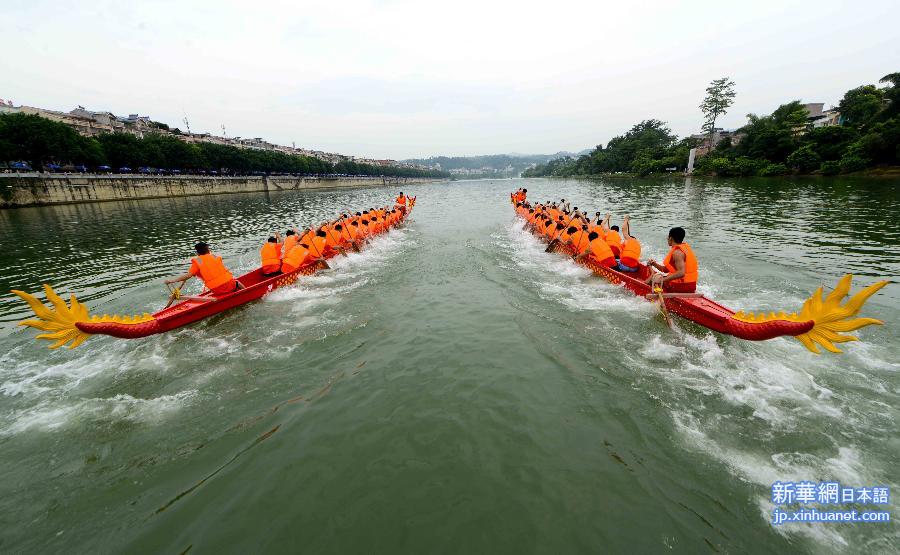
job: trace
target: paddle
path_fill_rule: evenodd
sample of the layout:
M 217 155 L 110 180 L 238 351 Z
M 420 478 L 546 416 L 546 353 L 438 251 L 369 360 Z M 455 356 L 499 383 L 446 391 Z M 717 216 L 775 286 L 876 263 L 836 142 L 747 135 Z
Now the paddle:
M 338 241 L 334 237 L 330 225 L 326 224 L 324 227 L 326 228 L 326 233 L 328 233 L 331 238 L 335 243 L 335 248 L 338 252 L 344 256 L 348 256 L 344 248 L 338 246 Z
M 303 245 L 317 256 L 319 260 L 323 266 L 323 269 L 331 269 L 324 257 L 322 252 L 318 250 L 315 244 L 315 229 L 310 226 L 309 230 L 312 234 L 308 245 L 301 243 Z
M 663 294 L 663 290 L 661 287 L 655 286 L 653 290 L 658 296 L 659 307 L 662 314 L 668 327 L 670 328 L 672 327 L 672 323 L 665 304 L 665 300 Z
M 184 280 L 179 283 L 182 284 L 178 287 L 174 287 L 169 283 L 164 283 L 169 291 L 169 297 L 164 309 L 170 307 L 175 300 L 181 297 L 180 287 L 183 286 L 186 280 Z
M 571 255 L 573 259 L 576 259 L 580 252 L 580 245 L 582 241 L 587 234 L 586 230 L 582 229 L 580 230 L 581 234 L 579 238 L 579 240 L 575 248 L 575 254 Z
M 571 223 L 575 218 L 574 213 L 567 223 L 561 228 L 557 231 L 553 239 L 552 238 L 544 252 L 550 253 L 554 248 L 559 241 L 558 237 L 564 230 L 568 228 Z

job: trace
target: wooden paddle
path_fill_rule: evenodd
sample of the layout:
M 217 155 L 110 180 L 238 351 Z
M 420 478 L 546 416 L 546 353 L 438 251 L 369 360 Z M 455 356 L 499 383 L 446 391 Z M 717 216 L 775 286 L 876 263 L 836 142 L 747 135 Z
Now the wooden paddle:
M 554 238 L 550 240 L 546 249 L 545 248 L 545 252 L 550 253 L 554 248 L 559 241 L 558 237 L 562 232 L 568 228 L 571 222 L 574 218 L 574 215 L 563 227 L 558 230 L 554 236 Z
M 335 239 L 331 229 L 331 226 L 326 224 L 324 227 L 326 228 L 326 233 L 328 233 L 332 240 L 335 241 L 335 249 L 341 254 L 346 257 L 347 256 L 346 250 L 338 246 L 338 241 Z
M 167 308 L 172 305 L 174 301 L 182 297 L 181 292 L 181 288 L 187 280 L 181 280 L 179 287 L 174 287 L 169 283 L 164 283 L 169 291 L 169 296 L 168 301 L 164 308 Z
M 668 327 L 670 328 L 672 327 L 672 323 L 665 304 L 665 300 L 663 290 L 662 288 L 657 286 L 653 290 L 657 295 L 660 311 L 662 314 Z

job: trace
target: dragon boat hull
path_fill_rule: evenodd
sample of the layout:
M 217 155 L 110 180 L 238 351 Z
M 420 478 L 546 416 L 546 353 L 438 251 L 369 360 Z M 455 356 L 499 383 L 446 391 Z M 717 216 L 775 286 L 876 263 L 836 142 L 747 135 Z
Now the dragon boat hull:
M 745 322 L 735 318 L 736 312 L 704 296 L 664 297 L 665 306 L 668 311 L 715 331 L 747 340 L 761 341 L 787 335 L 796 336 L 806 333 L 814 327 L 814 321 L 797 322 L 777 319 L 760 322 Z M 641 263 L 639 270 L 632 275 L 616 270 L 599 266 L 593 259 L 585 257 L 580 263 L 591 270 L 594 274 L 604 278 L 614 284 L 620 284 L 637 296 L 656 298 L 649 284 L 643 282 L 649 275 L 649 269 Z M 558 245 L 552 250 L 572 256 L 575 250 L 569 245 Z
M 103 334 L 119 338 L 134 339 L 168 331 L 184 326 L 258 299 L 277 288 L 292 284 L 302 275 L 309 275 L 327 266 L 321 261 L 315 261 L 287 274 L 280 274 L 270 277 L 261 275 L 261 269 L 257 269 L 236 278 L 245 288 L 220 296 L 214 296 L 209 291 L 200 296 L 211 300 L 188 299 L 153 314 L 151 320 L 135 323 L 108 321 L 88 321 L 76 322 L 75 326 L 83 332 L 90 334 Z

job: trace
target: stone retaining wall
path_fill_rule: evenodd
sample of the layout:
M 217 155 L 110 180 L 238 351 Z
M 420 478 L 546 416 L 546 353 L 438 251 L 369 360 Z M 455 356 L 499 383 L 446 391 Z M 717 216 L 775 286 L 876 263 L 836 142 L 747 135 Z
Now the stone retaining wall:
M 436 182 L 442 180 L 425 178 L 367 177 L 295 177 L 289 176 L 249 177 L 110 175 L 0 174 L 0 208 L 11 208 L 59 204 L 200 195 L 289 190 L 304 190 L 387 185 L 398 185 Z

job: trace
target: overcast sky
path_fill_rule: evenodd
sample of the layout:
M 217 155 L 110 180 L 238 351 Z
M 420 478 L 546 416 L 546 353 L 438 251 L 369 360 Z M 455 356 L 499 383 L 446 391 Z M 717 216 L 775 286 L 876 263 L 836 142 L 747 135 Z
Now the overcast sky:
M 348 1 L 81 1 L 2 0 L 0 98 L 31 106 L 68 110 L 78 105 L 125 115 L 136 112 L 178 127 L 186 114 L 194 132 L 236 135 L 354 155 L 396 159 L 440 155 L 576 151 L 605 142 L 644 118 L 664 119 L 681 136 L 695 132 L 702 121 L 698 106 L 711 79 L 729 75 L 736 83 L 737 101 L 721 122 L 727 128 L 742 126 L 748 113 L 766 114 L 787 100 L 836 104 L 846 90 L 900 69 L 900 1 L 641 1 L 528 2 L 392 0 Z

